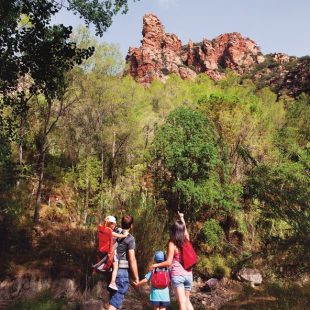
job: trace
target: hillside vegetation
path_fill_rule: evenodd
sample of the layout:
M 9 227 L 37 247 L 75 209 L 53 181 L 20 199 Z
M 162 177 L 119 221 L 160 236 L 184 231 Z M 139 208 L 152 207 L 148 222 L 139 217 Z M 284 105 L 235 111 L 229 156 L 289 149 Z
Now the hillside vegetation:
M 26 110 L 16 116 L 14 134 L 5 132 L 0 154 L 0 258 L 0 272 L 3 277 L 30 270 L 37 270 L 52 277 L 75 274 L 82 281 L 90 272 L 89 267 L 94 255 L 96 226 L 108 213 L 119 217 L 126 213 L 135 215 L 134 234 L 137 241 L 137 254 L 141 273 L 152 258 L 155 249 L 164 248 L 168 237 L 168 226 L 179 211 L 184 212 L 194 244 L 201 258 L 195 272 L 206 278 L 232 276 L 234 271 L 243 265 L 258 267 L 271 277 L 309 271 L 310 217 L 309 139 L 310 99 L 304 93 L 295 99 L 288 96 L 278 96 L 268 88 L 257 88 L 253 82 L 228 72 L 224 79 L 214 83 L 206 74 L 198 75 L 194 81 L 171 75 L 165 84 L 154 80 L 149 87 L 144 87 L 127 76 L 122 76 L 123 64 L 118 47 L 98 43 L 82 29 L 75 37 L 80 47 L 94 45 L 96 53 L 81 65 L 67 72 L 61 96 L 48 97 L 44 92 L 30 96 Z M 12 120 L 12 115 L 7 111 L 6 117 Z

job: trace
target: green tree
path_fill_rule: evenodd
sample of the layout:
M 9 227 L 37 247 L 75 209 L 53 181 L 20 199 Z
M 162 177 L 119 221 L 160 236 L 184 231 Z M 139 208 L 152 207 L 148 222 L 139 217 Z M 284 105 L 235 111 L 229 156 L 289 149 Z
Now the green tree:
M 299 243 L 306 244 L 309 240 L 309 225 L 310 207 L 308 198 L 310 181 L 309 170 L 310 165 L 309 148 L 309 121 L 310 112 L 309 97 L 302 95 L 295 101 L 291 101 L 287 103 L 288 107 L 282 127 L 278 129 L 275 135 L 275 144 L 281 152 L 277 162 L 269 162 L 258 166 L 249 173 L 248 180 L 249 193 L 255 197 L 262 204 L 261 209 L 263 214 L 262 221 L 268 220 L 285 222 L 289 228 L 286 237 L 297 239 Z
M 87 216 L 91 213 L 90 211 L 90 207 L 94 208 L 97 202 L 97 195 L 100 190 L 102 184 L 100 183 L 101 171 L 101 165 L 99 160 L 94 156 L 89 156 L 82 159 L 78 164 L 75 169 L 71 170 L 66 176 L 66 181 L 72 184 L 76 192 L 77 202 L 77 209 L 79 210 L 83 223 L 85 224 L 87 220 Z M 81 205 L 78 203 L 81 202 Z
M 42 193 L 46 164 L 46 158 L 48 154 L 48 151 L 51 145 L 49 137 L 56 128 L 61 118 L 69 109 L 81 99 L 81 94 L 72 89 L 73 83 L 67 80 L 57 86 L 59 89 L 57 98 L 47 92 L 43 95 L 38 95 L 34 96 L 29 115 L 32 119 L 33 124 L 37 125 L 31 128 L 38 159 L 37 162 L 37 168 L 38 184 L 35 197 L 35 204 L 34 221 L 38 224 L 40 217 L 40 209 L 42 201 Z M 67 78 L 69 79 L 74 77 L 68 75 Z M 67 85 L 68 82 L 71 86 L 70 89 Z
M 95 53 L 82 66 L 83 70 L 76 68 L 74 75 L 76 80 L 74 87 L 82 96 L 82 100 L 70 108 L 70 110 L 61 121 L 59 130 L 54 132 L 55 137 L 62 136 L 58 141 L 59 148 L 64 150 L 73 166 L 77 165 L 91 154 L 100 160 L 101 170 L 100 183 L 104 189 L 99 192 L 97 210 L 113 210 L 113 205 L 125 204 L 135 190 L 139 190 L 141 175 L 145 168 L 142 158 L 147 144 L 144 134 L 145 125 L 149 125 L 147 113 L 152 112 L 144 87 L 136 83 L 130 78 L 120 78 L 119 73 L 122 62 L 119 50 L 116 45 L 100 44 L 91 38 L 83 28 L 76 36 L 78 42 L 83 45 L 90 41 L 94 41 Z
M 265 219 L 270 219 L 281 220 L 287 223 L 290 228 L 290 232 L 288 236 L 293 237 L 294 241 L 305 245 L 309 243 L 310 223 L 310 206 L 308 198 L 310 194 L 309 160 L 309 155 L 305 155 L 305 162 L 289 162 L 270 166 L 262 165 L 253 170 L 249 176 L 250 178 L 248 185 L 250 193 L 262 203 L 261 209 Z
M 49 26 L 51 19 L 63 6 L 84 18 L 86 24 L 94 23 L 98 34 L 102 35 L 112 23 L 112 17 L 122 9 L 124 13 L 128 10 L 127 0 L 120 0 L 114 1 L 108 0 L 104 1 L 86 0 L 88 1 L 70 0 L 65 2 L 53 0 L 27 1 L 16 0 L 14 1 L 0 1 L 0 52 L 0 117 L 1 139 L 11 139 L 14 135 L 14 128 L 18 126 L 16 118 L 20 115 L 25 115 L 29 100 L 33 94 L 48 92 L 50 97 L 52 93 L 55 98 L 58 90 L 58 85 L 63 82 L 64 74 L 76 63 L 80 63 L 92 54 L 93 49 L 89 47 L 82 49 L 77 48 L 76 44 L 69 40 L 73 28 L 62 25 Z M 28 18 L 25 24 L 21 23 L 25 14 Z M 28 84 L 22 85 L 21 83 L 26 76 Z
M 20 164 L 22 164 L 22 155 L 25 124 L 30 103 L 38 102 L 41 108 L 42 124 L 37 140 L 38 152 L 39 180 L 36 197 L 36 205 L 34 219 L 37 223 L 39 219 L 39 206 L 41 202 L 45 162 L 47 150 L 47 137 L 66 109 L 63 98 L 68 85 L 65 74 L 76 64 L 80 64 L 93 53 L 94 47 L 79 48 L 70 38 L 73 28 L 62 25 L 50 25 L 51 19 L 63 6 L 64 2 L 42 0 L 38 1 L 2 1 L 0 5 L 0 52 L 0 133 L 1 145 L 6 146 L 18 137 L 20 153 Z M 97 31 L 100 35 L 111 25 L 112 17 L 120 10 L 127 10 L 127 0 L 113 1 L 75 1 L 67 0 L 67 9 L 78 13 L 84 18 L 86 23 L 95 23 Z M 55 119 L 53 115 L 55 102 L 60 103 Z M 2 147 L 0 151 L 3 155 L 7 153 L 8 147 Z M 19 127 L 19 133 L 15 130 Z
M 83 62 L 80 66 L 84 72 L 90 73 L 91 72 L 97 74 L 99 79 L 101 75 L 102 76 L 118 76 L 123 73 L 124 68 L 125 64 L 122 54 L 118 45 L 116 44 L 111 44 L 99 43 L 96 37 L 91 36 L 89 30 L 85 27 L 80 27 L 74 31 L 71 37 L 72 41 L 76 43 L 78 47 L 84 49 L 90 46 L 94 47 L 95 51 L 92 56 L 85 60 Z
M 170 113 L 164 125 L 156 132 L 151 151 L 154 162 L 156 186 L 158 192 L 161 197 L 167 201 L 167 206 L 171 216 L 177 210 L 184 211 L 189 218 L 193 219 L 200 215 L 202 210 L 231 212 L 237 205 L 237 201 L 240 194 L 240 188 L 227 184 L 224 165 L 217 144 L 217 134 L 211 122 L 200 111 L 189 108 L 181 107 Z
M 51 18 L 59 9 L 55 2 L 43 1 L 2 1 L 0 31 L 1 35 L 0 46 L 1 53 L 0 56 L 0 124 L 2 129 L 10 125 L 11 132 L 16 122 L 17 117 L 25 115 L 30 98 L 35 94 L 42 93 L 46 96 L 56 98 L 59 94 L 59 85 L 64 83 L 64 76 L 67 71 L 72 68 L 75 63 L 81 63 L 83 59 L 88 57 L 93 53 L 93 48 L 81 49 L 77 48 L 75 44 L 69 41 L 72 28 L 61 25 L 48 26 Z M 19 23 L 24 13 L 28 16 L 29 22 L 25 24 Z
M 66 4 L 57 0 L 53 0 L 52 2 L 73 11 L 74 12 L 79 14 L 81 18 L 85 20 L 86 25 L 94 24 L 96 29 L 96 34 L 102 36 L 105 31 L 112 25 L 112 19 L 120 10 L 124 15 L 128 10 L 128 0 L 105 0 L 101 1 L 95 0 L 66 0 L 68 5 L 66 7 Z M 132 0 L 135 1 L 140 1 L 138 0 Z

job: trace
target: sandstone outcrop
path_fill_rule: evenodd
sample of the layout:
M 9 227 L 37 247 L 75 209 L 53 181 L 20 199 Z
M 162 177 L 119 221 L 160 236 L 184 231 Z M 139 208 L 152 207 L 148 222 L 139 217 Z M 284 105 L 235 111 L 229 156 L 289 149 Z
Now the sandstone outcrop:
M 146 14 L 143 19 L 143 25 L 141 46 L 137 48 L 129 48 L 126 59 L 129 66 L 129 74 L 137 81 L 144 84 L 148 84 L 155 79 L 165 81 L 168 75 L 173 73 L 178 75 L 182 78 L 194 78 L 199 73 L 206 72 L 212 79 L 217 80 L 224 76 L 224 69 L 228 68 L 241 75 L 250 71 L 255 65 L 264 61 L 264 57 L 256 43 L 250 39 L 242 37 L 240 33 L 235 32 L 221 35 L 212 40 L 204 39 L 199 43 L 194 43 L 190 40 L 187 45 L 183 45 L 180 39 L 174 34 L 166 33 L 160 20 L 153 14 Z
M 285 95 L 292 97 L 297 97 L 303 93 L 310 95 L 310 57 L 307 56 L 299 58 L 281 53 L 271 54 L 265 55 L 265 61 L 257 66 L 248 76 L 253 80 L 257 88 L 270 87 L 279 97 Z

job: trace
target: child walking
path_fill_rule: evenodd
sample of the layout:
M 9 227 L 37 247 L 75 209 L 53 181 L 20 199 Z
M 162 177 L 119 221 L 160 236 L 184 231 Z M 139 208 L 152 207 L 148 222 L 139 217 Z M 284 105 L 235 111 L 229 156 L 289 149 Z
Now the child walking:
M 110 215 L 105 218 L 104 225 L 99 225 L 98 228 L 99 250 L 100 251 L 102 258 L 105 254 L 107 256 L 107 260 L 103 269 L 107 271 L 113 264 L 113 269 L 111 279 L 111 281 L 108 287 L 114 290 L 118 290 L 115 282 L 118 270 L 117 244 L 117 238 L 126 238 L 129 232 L 122 232 L 121 230 L 115 231 L 116 225 L 116 218 Z
M 140 281 L 137 285 L 138 286 L 142 285 L 146 283 L 149 283 L 151 287 L 150 294 L 150 303 L 154 306 L 154 310 L 166 310 L 166 309 L 170 304 L 169 284 L 169 282 L 166 287 L 162 288 L 156 288 L 154 285 L 152 279 L 153 273 L 157 271 L 155 269 L 150 272 L 146 274 L 144 279 Z M 155 254 L 154 259 L 156 263 L 159 263 L 165 261 L 165 255 L 163 251 L 157 251 Z M 170 283 L 170 277 L 169 273 L 167 269 L 163 269 L 166 270 L 163 272 L 167 272 L 167 276 L 169 277 L 169 281 Z M 162 283 L 161 284 L 166 281 L 158 281 Z M 162 269 L 157 270 L 159 271 L 164 270 Z

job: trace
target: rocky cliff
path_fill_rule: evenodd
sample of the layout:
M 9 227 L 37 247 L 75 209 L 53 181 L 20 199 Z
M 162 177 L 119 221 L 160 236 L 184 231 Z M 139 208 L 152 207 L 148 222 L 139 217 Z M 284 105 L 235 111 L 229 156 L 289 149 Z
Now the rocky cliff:
M 308 56 L 299 58 L 280 53 L 265 55 L 265 61 L 254 67 L 254 68 L 249 75 L 245 75 L 244 78 L 251 78 L 255 83 L 257 88 L 260 88 L 268 86 L 279 96 L 287 95 L 292 97 L 296 97 L 302 93 L 310 94 L 310 57 Z
M 287 95 L 295 97 L 302 93 L 310 94 L 310 57 L 293 57 L 280 53 L 263 55 L 258 46 L 253 40 L 243 37 L 240 33 L 234 32 L 221 35 L 212 40 L 204 39 L 198 43 L 194 43 L 190 40 L 187 45 L 183 45 L 180 39 L 174 34 L 166 33 L 160 20 L 153 14 L 146 14 L 143 19 L 143 25 L 141 47 L 129 49 L 126 59 L 129 66 L 129 74 L 138 82 L 147 85 L 155 79 L 165 81 L 172 72 L 182 78 L 194 78 L 199 73 L 207 73 L 214 81 L 223 78 L 227 67 L 243 78 L 251 78 L 258 88 L 268 86 L 280 96 Z
M 168 75 L 174 73 L 178 75 L 182 78 L 194 78 L 197 73 L 205 72 L 214 80 L 220 79 L 224 74 L 224 69 L 229 68 L 237 73 L 241 75 L 251 71 L 254 66 L 264 61 L 264 57 L 256 43 L 250 39 L 242 37 L 240 33 L 230 33 L 221 35 L 212 40 L 204 39 L 199 43 L 194 43 L 190 40 L 187 45 L 183 45 L 180 39 L 174 34 L 166 33 L 160 20 L 153 14 L 146 14 L 143 19 L 142 44 L 139 48 L 129 48 L 128 54 L 126 59 L 129 64 L 129 72 L 137 81 L 146 84 L 150 83 L 154 79 L 165 81 Z

